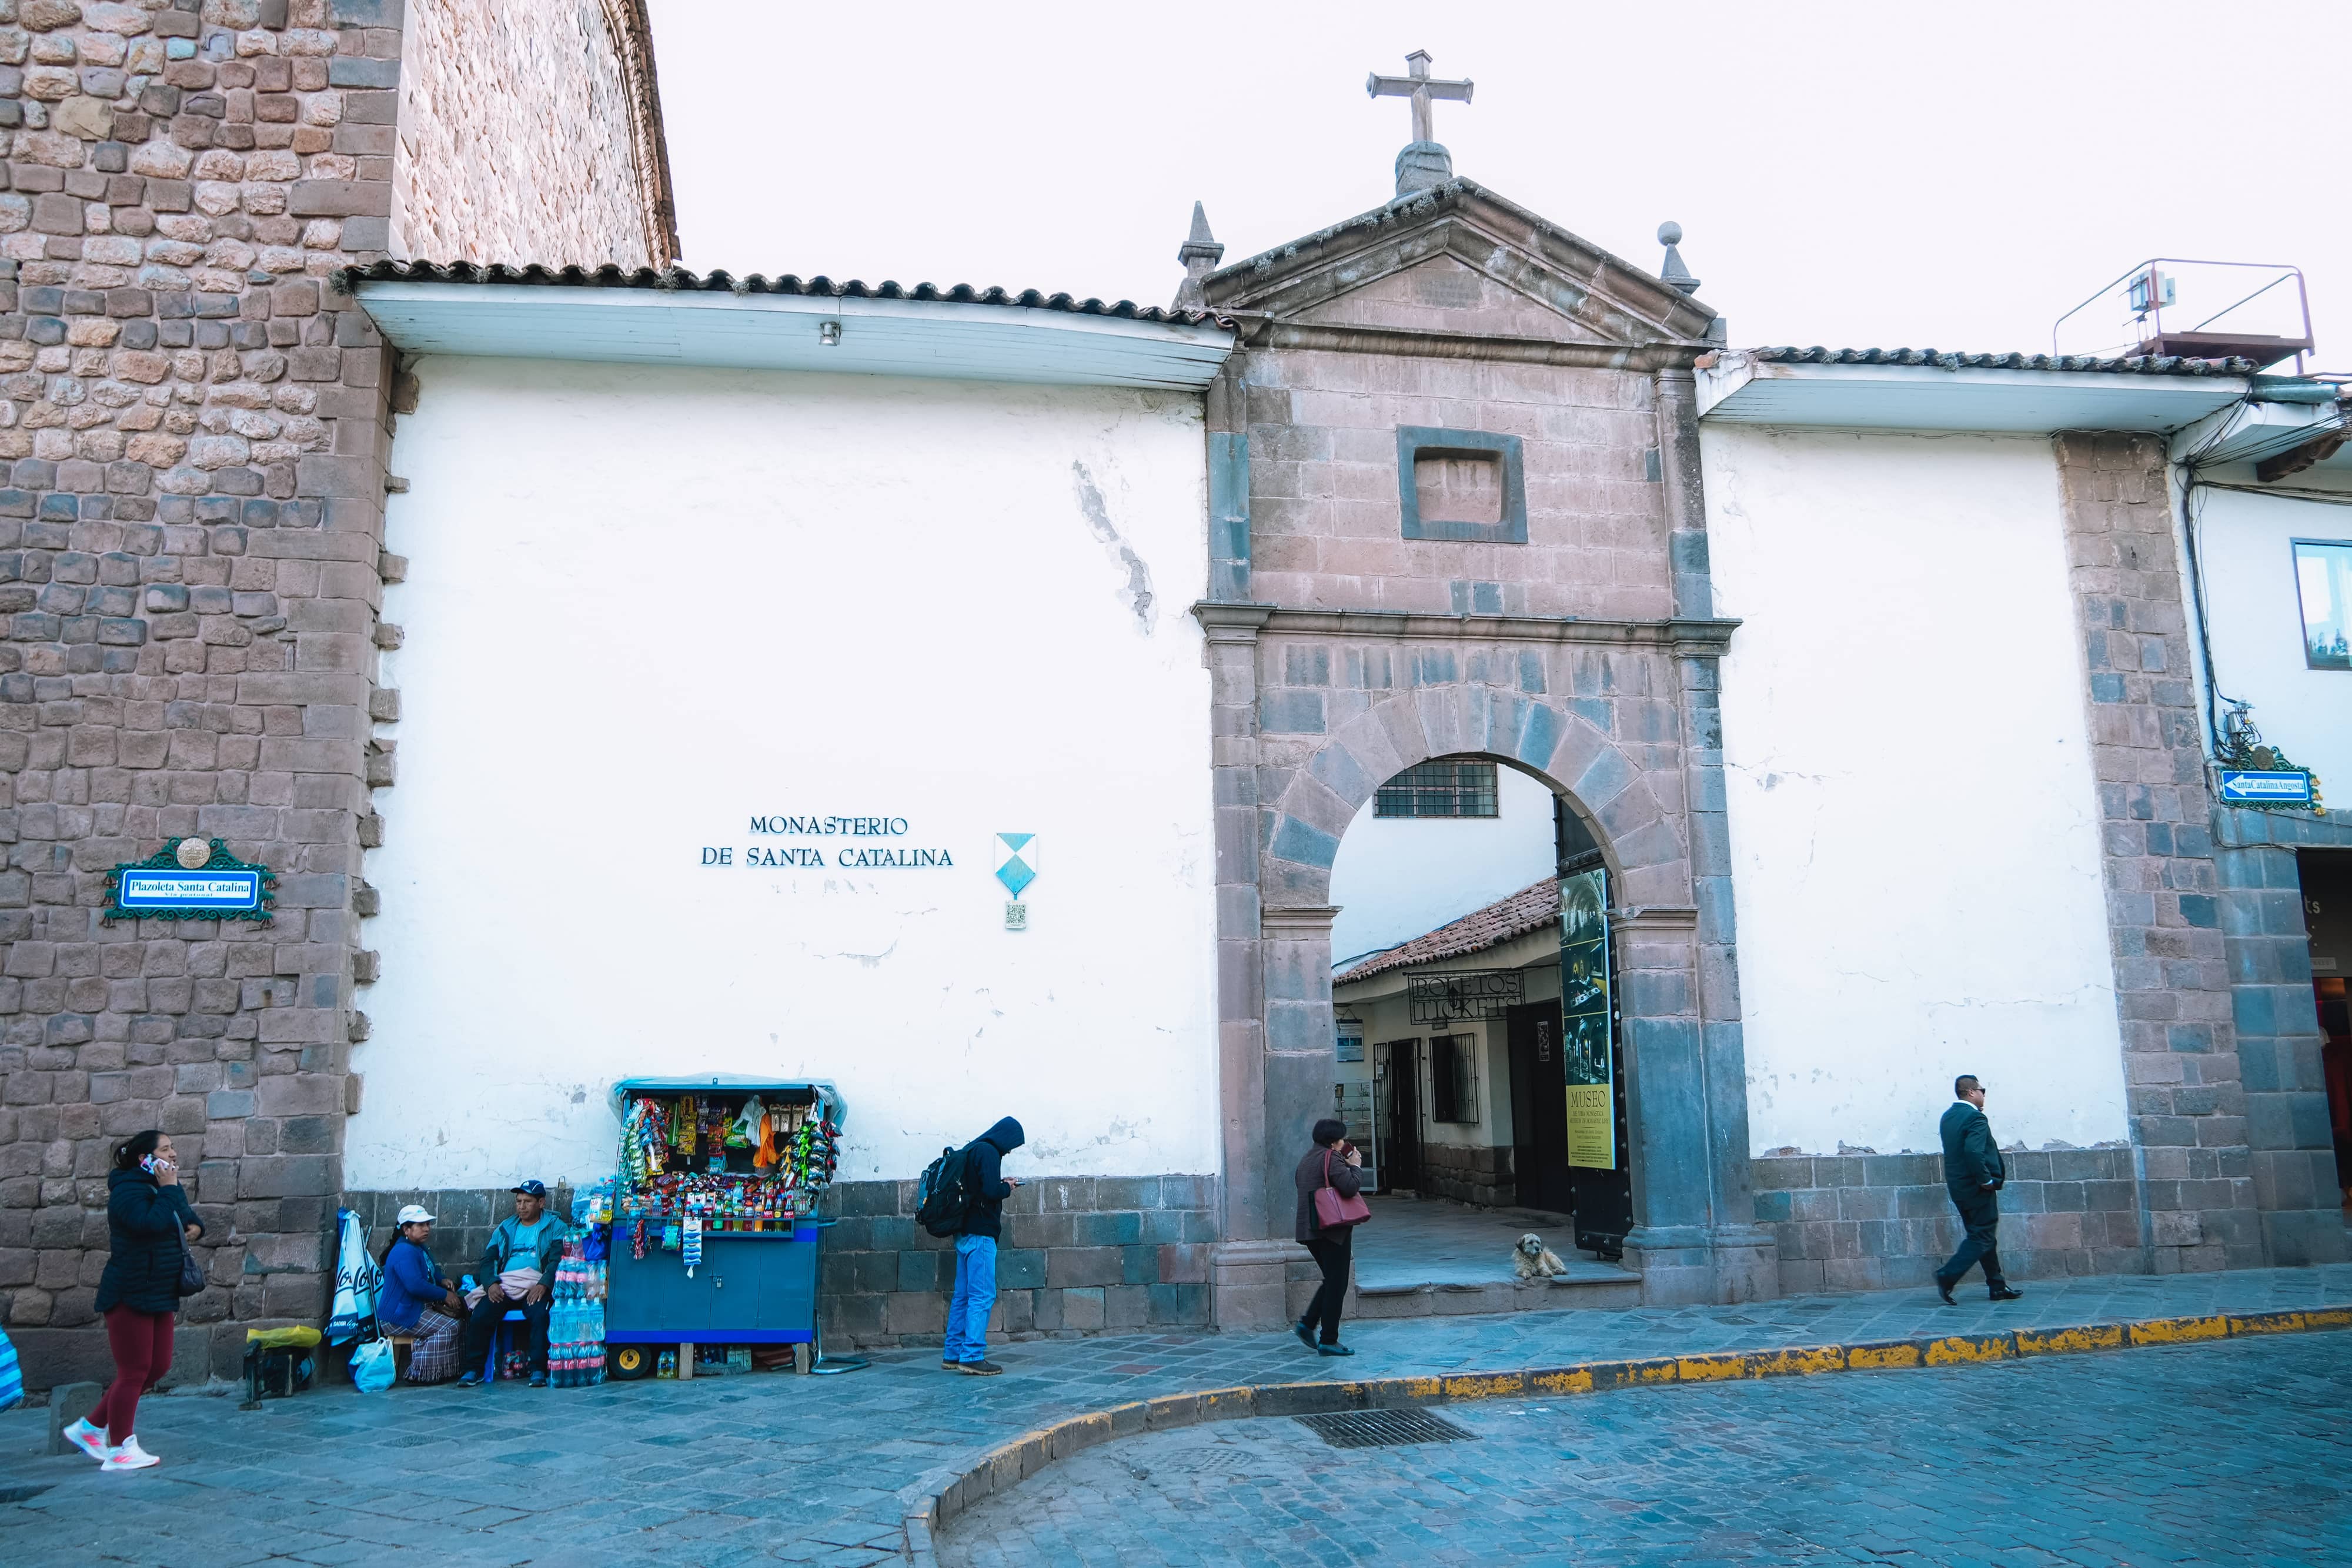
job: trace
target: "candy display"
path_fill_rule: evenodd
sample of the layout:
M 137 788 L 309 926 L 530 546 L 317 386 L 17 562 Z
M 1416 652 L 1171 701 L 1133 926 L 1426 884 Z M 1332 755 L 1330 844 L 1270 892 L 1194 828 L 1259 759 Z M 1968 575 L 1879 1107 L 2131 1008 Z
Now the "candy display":
M 625 1112 L 617 1214 L 626 1221 L 660 1221 L 664 1249 L 681 1250 L 688 1244 L 688 1231 L 673 1223 L 699 1214 L 704 1231 L 723 1232 L 789 1229 L 793 1220 L 813 1216 L 838 1166 L 839 1129 L 822 1101 L 805 1105 L 776 1103 L 750 1093 L 633 1097 Z
M 610 1219 L 583 1251 L 581 1312 L 562 1313 L 560 1363 L 585 1367 L 605 1345 L 614 1378 L 696 1375 L 696 1366 L 749 1364 L 751 1346 L 768 1346 L 806 1371 L 814 1362 L 817 1257 L 824 1225 L 818 1212 L 841 1165 L 845 1103 L 829 1083 L 711 1077 L 629 1080 L 614 1086 L 619 1135 L 614 1180 L 589 1196 Z

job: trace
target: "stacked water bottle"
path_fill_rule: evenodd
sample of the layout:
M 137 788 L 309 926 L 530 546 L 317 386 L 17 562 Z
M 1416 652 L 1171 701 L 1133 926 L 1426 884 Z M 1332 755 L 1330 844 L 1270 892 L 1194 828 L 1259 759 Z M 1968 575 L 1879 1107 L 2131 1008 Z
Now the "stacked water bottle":
M 557 1270 L 549 1327 L 551 1383 L 559 1387 L 590 1386 L 601 1383 L 604 1378 L 606 1352 L 604 1340 L 607 1264 L 603 1257 L 589 1258 L 589 1251 L 603 1252 L 595 1243 L 605 1234 L 602 1229 L 590 1231 L 586 1239 L 568 1243 Z

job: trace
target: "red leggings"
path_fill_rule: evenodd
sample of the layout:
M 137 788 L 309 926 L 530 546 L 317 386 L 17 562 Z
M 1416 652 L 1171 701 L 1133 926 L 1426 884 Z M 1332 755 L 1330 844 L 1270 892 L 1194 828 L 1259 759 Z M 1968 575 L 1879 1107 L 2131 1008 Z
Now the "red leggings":
M 110 1348 L 118 1371 L 114 1380 L 87 1419 L 108 1428 L 108 1443 L 118 1446 L 133 1434 L 136 1408 L 142 1394 L 156 1385 L 171 1367 L 174 1313 L 149 1313 L 120 1305 L 105 1314 Z

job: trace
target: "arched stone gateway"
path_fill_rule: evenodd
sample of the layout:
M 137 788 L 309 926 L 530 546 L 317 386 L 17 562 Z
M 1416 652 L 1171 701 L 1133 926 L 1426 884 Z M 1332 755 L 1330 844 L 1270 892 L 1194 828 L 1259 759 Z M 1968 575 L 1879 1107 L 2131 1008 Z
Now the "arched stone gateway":
M 1349 821 L 1386 779 L 1422 760 L 1468 753 L 1494 758 L 1543 779 L 1585 821 L 1612 869 L 1635 1226 L 1625 1248 L 1651 1301 L 1734 1301 L 1777 1293 L 1777 1260 L 1754 1218 L 1717 700 L 1717 663 L 1737 623 L 1713 616 L 1691 365 L 1712 348 L 1713 315 L 1690 297 L 1695 281 L 1652 277 L 1468 181 L 1412 181 L 1390 204 L 1223 270 L 1202 223 L 1186 247 L 1202 300 L 1243 322 L 1242 346 L 1209 392 L 1212 576 L 1199 615 L 1213 677 L 1219 899 L 1223 1239 L 1213 1259 L 1214 1315 L 1223 1323 L 1272 1322 L 1282 1311 L 1294 1200 L 1288 1172 L 1331 1088 L 1330 868 Z
M 1243 888 L 1228 886 L 1220 903 L 1224 1012 L 1225 1242 L 1217 1258 L 1220 1321 L 1234 1323 L 1275 1310 L 1293 1199 L 1288 1176 L 1310 1122 L 1327 1107 L 1332 1053 L 1330 870 L 1347 825 L 1383 781 L 1423 760 L 1466 754 L 1489 758 L 1541 779 L 1585 822 L 1612 873 L 1636 1228 L 1626 1242 L 1649 1301 L 1737 1301 L 1778 1293 L 1770 1239 L 1752 1224 L 1746 1103 L 1719 800 L 1694 814 L 1692 790 L 1715 795 L 1713 747 L 1684 744 L 1685 697 L 1712 726 L 1712 691 L 1685 693 L 1685 674 L 1710 674 L 1729 622 L 1479 622 L 1416 627 L 1411 616 L 1322 616 L 1255 606 L 1202 604 L 1223 713 L 1240 709 L 1241 687 L 1255 688 L 1255 930 Z

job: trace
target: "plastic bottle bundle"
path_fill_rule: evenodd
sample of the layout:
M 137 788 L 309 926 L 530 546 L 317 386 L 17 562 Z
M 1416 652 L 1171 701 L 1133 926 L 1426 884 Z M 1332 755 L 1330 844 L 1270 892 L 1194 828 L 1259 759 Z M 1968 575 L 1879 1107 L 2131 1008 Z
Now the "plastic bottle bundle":
M 559 1297 L 551 1309 L 548 1329 L 548 1363 L 551 1385 L 558 1388 L 571 1386 L 571 1306 Z

